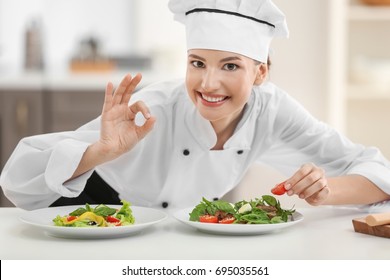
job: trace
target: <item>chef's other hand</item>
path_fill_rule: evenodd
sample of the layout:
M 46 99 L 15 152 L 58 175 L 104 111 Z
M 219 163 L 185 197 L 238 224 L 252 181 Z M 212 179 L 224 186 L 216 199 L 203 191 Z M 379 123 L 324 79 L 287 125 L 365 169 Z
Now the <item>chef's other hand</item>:
M 299 198 L 304 199 L 311 205 L 315 206 L 320 205 L 326 200 L 330 192 L 329 188 L 327 185 L 327 179 L 325 173 L 323 169 L 311 163 L 303 165 L 294 175 L 285 182 L 285 188 L 289 196 L 296 194 Z
M 155 118 L 151 116 L 148 108 L 142 101 L 138 101 L 129 106 L 129 101 L 137 85 L 138 85 L 142 78 L 141 73 L 133 77 L 128 73 L 123 79 L 113 94 L 113 85 L 110 81 L 106 87 L 104 103 L 101 118 L 101 130 L 99 142 L 100 151 L 109 159 L 113 159 L 118 157 L 133 148 L 139 141 L 145 137 L 147 133 L 151 131 L 155 122 Z M 141 113 L 147 121 L 141 126 L 136 125 L 135 120 L 136 113 Z

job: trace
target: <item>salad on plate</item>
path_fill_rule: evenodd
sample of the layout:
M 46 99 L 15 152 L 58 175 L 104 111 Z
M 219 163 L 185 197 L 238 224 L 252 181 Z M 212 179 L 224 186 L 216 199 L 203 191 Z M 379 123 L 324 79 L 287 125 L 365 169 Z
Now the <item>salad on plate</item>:
M 58 214 L 53 220 L 55 226 L 70 227 L 103 227 L 126 226 L 132 225 L 136 222 L 134 217 L 128 201 L 122 200 L 122 207 L 118 209 L 107 206 L 103 204 L 97 205 L 96 207 L 92 207 L 87 203 L 84 207 L 80 207 L 71 212 L 67 215 L 62 216 Z
M 233 204 L 222 200 L 210 201 L 205 198 L 189 213 L 189 220 L 194 222 L 222 224 L 271 224 L 284 223 L 289 221 L 295 211 L 294 209 L 283 209 L 280 204 L 280 203 L 274 196 L 268 195 L 264 195 L 260 198 L 256 198 L 249 201 L 243 200 Z

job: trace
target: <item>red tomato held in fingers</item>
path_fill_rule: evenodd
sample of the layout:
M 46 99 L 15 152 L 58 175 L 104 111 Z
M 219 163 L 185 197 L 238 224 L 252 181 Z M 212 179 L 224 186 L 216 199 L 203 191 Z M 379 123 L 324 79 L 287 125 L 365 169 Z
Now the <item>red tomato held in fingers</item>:
M 281 182 L 283 183 L 277 184 L 273 189 L 272 187 L 271 192 L 275 195 L 282 195 L 286 193 L 286 190 L 284 186 L 285 184 L 285 182 Z
M 226 217 L 219 221 L 220 224 L 232 224 L 235 220 L 235 218 L 233 217 Z
M 199 217 L 199 221 L 203 223 L 218 223 L 218 217 L 216 216 L 205 214 L 207 215 L 203 215 Z

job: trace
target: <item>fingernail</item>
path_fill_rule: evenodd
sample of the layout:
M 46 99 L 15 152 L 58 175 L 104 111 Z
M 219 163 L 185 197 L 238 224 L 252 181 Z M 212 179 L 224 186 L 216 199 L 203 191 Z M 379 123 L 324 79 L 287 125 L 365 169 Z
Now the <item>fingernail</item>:
M 290 189 L 287 193 L 288 197 L 289 196 L 293 195 L 293 191 L 291 190 Z
M 288 183 L 284 185 L 284 187 L 287 191 L 288 190 L 291 188 L 291 185 L 292 184 Z
M 151 117 L 150 113 L 146 113 L 145 118 L 148 119 Z

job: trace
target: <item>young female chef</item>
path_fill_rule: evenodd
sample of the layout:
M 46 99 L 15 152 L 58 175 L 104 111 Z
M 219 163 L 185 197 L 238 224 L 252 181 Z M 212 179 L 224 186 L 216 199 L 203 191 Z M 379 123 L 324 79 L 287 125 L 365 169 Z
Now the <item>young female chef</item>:
M 284 14 L 269 0 L 202 0 L 170 0 L 169 6 L 178 21 L 184 23 L 187 35 L 188 61 L 185 81 L 171 81 L 147 87 L 132 95 L 142 75 L 126 76 L 114 92 L 112 83 L 107 84 L 102 116 L 75 131 L 33 136 L 21 140 L 2 172 L 0 183 L 7 197 L 17 206 L 27 209 L 32 209 L 67 203 L 59 197 L 66 197 L 77 203 L 90 202 L 105 203 L 124 198 L 135 205 L 173 209 L 195 206 L 203 198 L 219 198 L 237 185 L 249 167 L 256 161 L 266 163 L 284 172 L 288 177 L 284 186 L 288 195 L 295 195 L 312 205 L 329 204 L 370 204 L 390 199 L 390 164 L 377 149 L 364 147 L 353 143 L 325 124 L 315 119 L 285 92 L 267 80 L 267 59 L 271 39 L 276 36 L 288 36 Z M 87 181 L 94 172 L 100 177 Z M 111 187 L 101 190 L 105 183 Z

